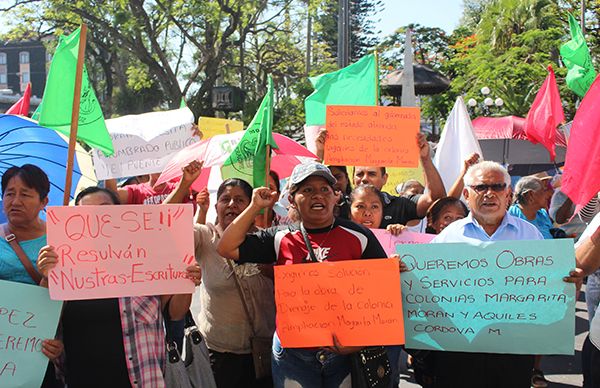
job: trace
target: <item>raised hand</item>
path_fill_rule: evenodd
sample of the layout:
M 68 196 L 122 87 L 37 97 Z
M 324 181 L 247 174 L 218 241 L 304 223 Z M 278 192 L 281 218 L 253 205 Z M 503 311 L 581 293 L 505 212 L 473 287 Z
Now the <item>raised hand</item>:
M 253 193 L 251 202 L 251 206 L 260 209 L 266 208 L 272 206 L 278 199 L 278 193 L 266 187 L 261 187 L 253 190 Z
M 183 174 L 182 178 L 182 182 L 186 183 L 190 185 L 200 176 L 201 170 L 203 165 L 203 161 L 194 160 L 182 168 Z

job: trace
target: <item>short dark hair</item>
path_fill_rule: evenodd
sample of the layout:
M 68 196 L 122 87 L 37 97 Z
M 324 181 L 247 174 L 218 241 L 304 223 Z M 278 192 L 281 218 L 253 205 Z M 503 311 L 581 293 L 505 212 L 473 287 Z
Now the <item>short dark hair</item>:
M 347 166 L 331 165 L 330 166 L 326 166 L 331 170 L 333 168 L 340 170 L 345 176 L 348 183 L 346 187 L 346 192 L 342 194 L 348 195 L 347 196 L 351 194 L 352 190 L 351 181 L 348 175 Z M 333 175 L 333 170 L 332 173 Z
M 381 192 L 378 188 L 371 184 L 363 184 L 365 185 L 360 185 L 355 188 L 354 189 L 351 193 L 350 196 L 350 203 L 351 205 L 354 201 L 356 196 L 361 193 L 372 193 L 376 195 L 380 200 L 383 206 L 384 201 Z
M 275 171 L 271 170 L 269 172 L 270 177 L 274 180 L 277 191 L 278 192 L 280 192 L 280 180 L 279 176 Z
M 120 200 L 116 193 L 108 189 L 96 186 L 92 186 L 84 189 L 78 193 L 75 199 L 75 205 L 78 205 L 85 196 L 100 192 L 104 193 L 110 197 L 114 205 L 120 205 Z
M 7 186 L 11 179 L 15 177 L 19 177 L 24 182 L 26 186 L 35 190 L 38 194 L 41 201 L 47 197 L 50 190 L 50 184 L 48 176 L 42 169 L 35 165 L 29 164 L 25 164 L 20 167 L 16 166 L 11 167 L 4 172 L 1 182 L 2 194 L 3 197 Z
M 217 200 L 221 196 L 227 187 L 240 187 L 244 193 L 245 193 L 249 200 L 251 200 L 253 191 L 252 187 L 249 183 L 244 180 L 237 178 L 230 178 L 221 183 L 217 191 Z

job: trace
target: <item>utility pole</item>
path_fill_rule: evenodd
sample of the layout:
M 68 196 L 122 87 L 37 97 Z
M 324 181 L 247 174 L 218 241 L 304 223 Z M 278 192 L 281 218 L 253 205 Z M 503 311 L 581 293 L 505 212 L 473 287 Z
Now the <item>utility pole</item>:
M 337 58 L 338 67 L 341 68 L 348 66 L 349 62 L 350 42 L 350 17 L 349 0 L 338 0 L 338 35 Z

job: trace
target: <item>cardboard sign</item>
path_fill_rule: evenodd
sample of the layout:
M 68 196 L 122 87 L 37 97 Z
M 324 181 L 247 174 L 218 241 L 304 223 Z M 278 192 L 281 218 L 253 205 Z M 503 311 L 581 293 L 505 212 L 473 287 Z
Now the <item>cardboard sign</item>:
M 43 340 L 54 338 L 57 328 L 63 302 L 49 300 L 48 289 L 37 286 L 0 280 L 0 386 L 4 388 L 40 387 L 48 364 L 48 359 L 41 351 Z
M 405 231 L 397 236 L 392 235 L 392 234 L 384 229 L 370 229 L 374 234 L 387 254 L 390 256 L 397 253 L 397 245 L 408 244 L 421 244 L 428 243 L 436 236 L 432 234 L 422 233 L 417 233 L 409 231 Z
M 240 131 L 243 129 L 243 122 L 235 120 L 231 120 L 218 118 L 208 117 L 199 117 L 198 126 L 203 136 L 202 135 L 202 140 L 210 138 L 216 135 L 220 135 L 227 134 Z
M 163 112 L 154 112 L 137 115 L 132 115 L 106 120 L 106 124 L 114 145 L 114 154 L 108 158 L 100 151 L 95 149 L 92 153 L 96 175 L 99 180 L 132 176 L 161 172 L 171 157 L 179 151 L 189 145 L 199 141 L 198 136 L 192 136 L 193 113 L 187 108 Z
M 327 106 L 326 117 L 327 138 L 325 144 L 324 162 L 328 165 L 399 167 L 418 167 L 419 153 L 416 137 L 420 127 L 420 112 L 418 108 L 408 107 L 352 106 Z
M 388 177 L 386 184 L 383 186 L 382 191 L 390 193 L 396 195 L 396 186 L 409 180 L 416 180 L 424 185 L 425 181 L 424 175 L 424 171 L 420 162 L 417 168 L 386 168 L 386 170 Z
M 287 348 L 333 346 L 333 333 L 338 337 L 340 345 L 349 346 L 392 345 L 404 344 L 404 333 L 400 290 L 398 261 L 391 259 L 372 259 L 275 266 L 275 298 L 277 310 L 277 333 L 283 347 Z
M 571 239 L 535 241 L 504 241 L 472 245 L 464 243 L 448 243 L 398 246 L 398 254 L 411 271 L 402 274 L 402 292 L 407 348 L 475 352 L 523 354 L 574 354 L 575 285 L 562 280 L 575 265 L 574 247 Z
M 68 300 L 192 293 L 195 285 L 186 277 L 186 268 L 194 262 L 194 249 L 191 205 L 171 205 L 147 206 L 138 205 L 50 207 L 47 216 L 47 238 L 50 245 L 54 246 L 58 255 L 58 265 L 49 273 L 50 298 L 57 300 Z

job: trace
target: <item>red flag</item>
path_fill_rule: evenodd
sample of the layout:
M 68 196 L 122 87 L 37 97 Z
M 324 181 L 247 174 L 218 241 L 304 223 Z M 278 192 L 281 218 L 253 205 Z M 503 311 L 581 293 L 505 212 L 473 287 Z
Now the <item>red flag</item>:
M 31 85 L 32 84 L 28 83 L 25 91 L 22 97 L 12 106 L 4 113 L 8 114 L 19 115 L 28 116 L 30 107 L 31 89 Z
M 600 145 L 600 116 L 597 108 L 600 103 L 600 76 L 598 76 L 584 97 L 573 121 L 567 149 L 561 189 L 576 205 L 576 213 L 588 203 L 590 199 L 600 191 Z
M 549 73 L 537 94 L 526 118 L 525 132 L 528 139 L 534 144 L 541 143 L 550 153 L 551 160 L 555 161 L 555 146 L 557 127 L 564 119 L 563 109 L 554 73 L 552 68 L 549 64 L 548 69 Z

